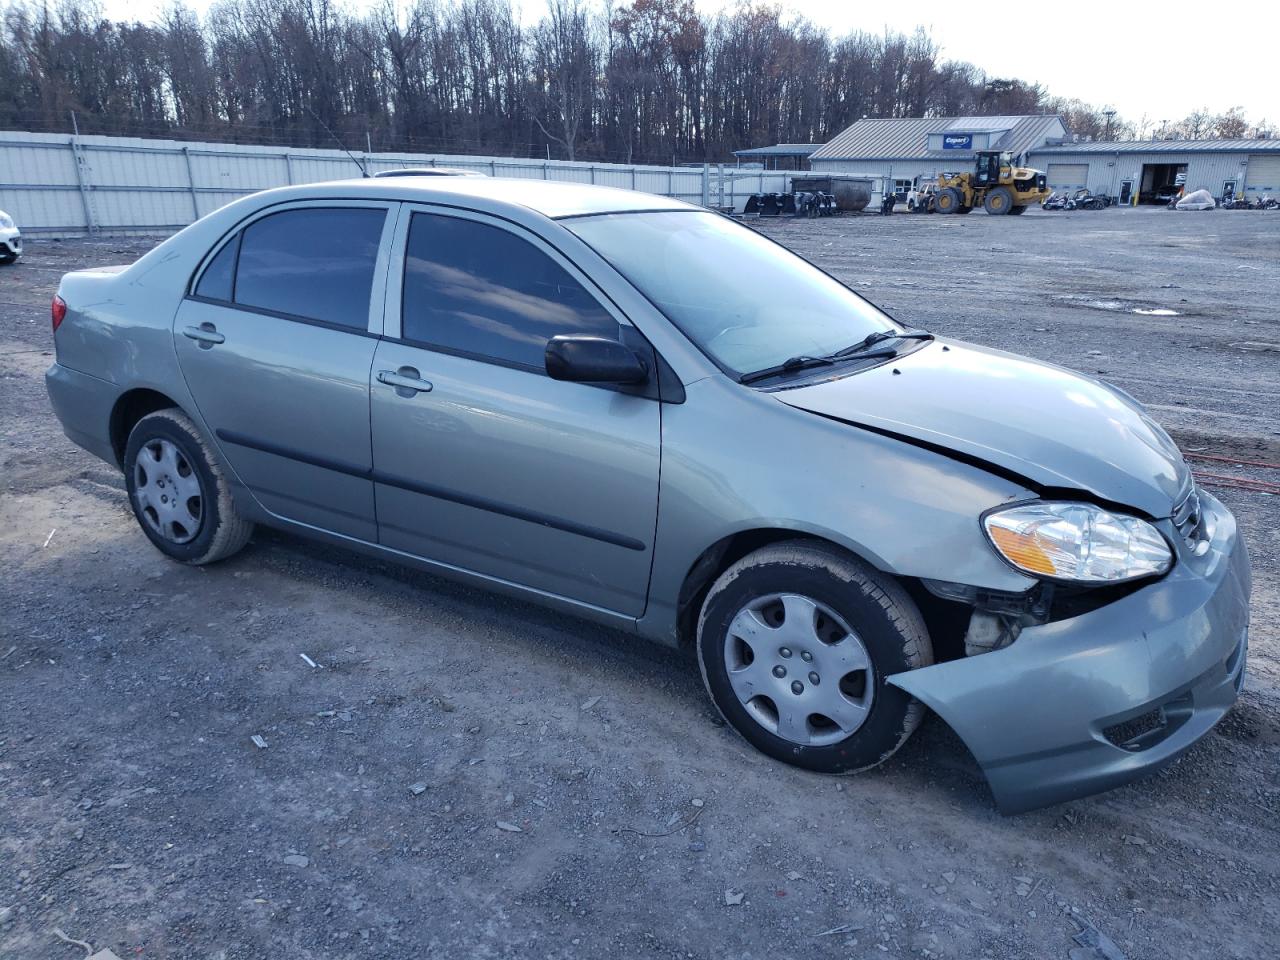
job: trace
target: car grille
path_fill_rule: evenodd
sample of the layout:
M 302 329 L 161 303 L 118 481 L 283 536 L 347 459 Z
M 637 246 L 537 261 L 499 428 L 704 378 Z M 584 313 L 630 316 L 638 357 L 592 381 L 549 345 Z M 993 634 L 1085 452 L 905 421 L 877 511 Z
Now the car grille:
M 1187 494 L 1175 504 L 1172 515 L 1172 522 L 1188 546 L 1194 548 L 1205 538 L 1203 516 L 1199 495 L 1193 480 Z

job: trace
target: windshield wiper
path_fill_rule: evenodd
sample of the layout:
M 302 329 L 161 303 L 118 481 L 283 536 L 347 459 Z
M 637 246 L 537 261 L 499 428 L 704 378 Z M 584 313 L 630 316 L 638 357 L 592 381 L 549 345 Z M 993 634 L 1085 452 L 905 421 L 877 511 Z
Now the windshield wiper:
M 829 356 L 808 356 L 802 355 L 792 357 L 779 364 L 758 370 L 742 376 L 739 381 L 744 384 L 748 384 L 780 374 L 814 367 L 834 364 L 836 360 Z
M 856 359 L 868 359 L 896 355 L 896 350 L 892 348 L 883 348 L 879 350 L 870 350 L 876 345 L 889 339 L 933 339 L 934 335 L 922 330 L 899 331 L 882 331 L 872 332 L 857 343 L 830 354 L 818 356 L 803 355 L 792 357 L 779 364 L 746 374 L 739 379 L 741 383 L 748 384 L 785 373 Z
M 857 355 L 882 342 L 892 339 L 933 339 L 934 335 L 926 331 L 920 330 L 896 331 L 883 330 L 872 332 L 857 343 L 828 355 L 833 358 L 842 358 Z

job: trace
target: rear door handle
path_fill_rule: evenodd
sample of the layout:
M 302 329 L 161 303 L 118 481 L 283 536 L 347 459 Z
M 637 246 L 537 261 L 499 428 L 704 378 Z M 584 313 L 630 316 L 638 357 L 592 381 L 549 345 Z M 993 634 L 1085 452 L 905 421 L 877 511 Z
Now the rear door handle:
M 382 383 L 396 388 L 397 394 L 403 397 L 411 397 L 421 392 L 430 392 L 433 388 L 433 384 L 421 378 L 418 369 L 408 366 L 402 366 L 396 371 L 384 370 L 377 372 L 377 380 Z
M 217 332 L 213 324 L 205 322 L 198 327 L 186 326 L 183 332 L 186 337 L 198 342 L 204 348 L 225 342 L 225 336 Z

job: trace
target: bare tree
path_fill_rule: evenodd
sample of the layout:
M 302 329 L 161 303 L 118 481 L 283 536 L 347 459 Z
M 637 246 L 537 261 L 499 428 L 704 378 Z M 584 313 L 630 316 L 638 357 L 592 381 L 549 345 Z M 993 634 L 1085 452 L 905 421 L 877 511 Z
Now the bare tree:
M 550 0 L 548 15 L 533 31 L 533 76 L 530 89 L 534 104 L 533 120 L 545 136 L 563 146 L 569 160 L 574 160 L 581 132 L 595 98 L 598 60 L 590 16 L 581 0 Z

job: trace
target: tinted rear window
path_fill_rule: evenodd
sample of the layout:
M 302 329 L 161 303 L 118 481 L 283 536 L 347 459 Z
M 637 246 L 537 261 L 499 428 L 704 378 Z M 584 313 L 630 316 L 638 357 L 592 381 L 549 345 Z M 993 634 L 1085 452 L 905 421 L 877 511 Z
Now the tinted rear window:
M 376 262 L 386 211 L 369 208 L 290 209 L 254 222 L 244 229 L 234 287 L 235 303 L 360 330 L 366 330 Z
M 535 245 L 505 229 L 470 220 L 429 214 L 414 214 L 407 243 L 402 309 L 403 337 L 475 357 L 545 369 L 545 344 L 554 335 L 596 335 L 617 339 L 619 324 L 601 304 L 552 258 Z

